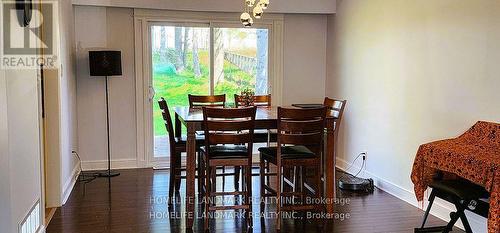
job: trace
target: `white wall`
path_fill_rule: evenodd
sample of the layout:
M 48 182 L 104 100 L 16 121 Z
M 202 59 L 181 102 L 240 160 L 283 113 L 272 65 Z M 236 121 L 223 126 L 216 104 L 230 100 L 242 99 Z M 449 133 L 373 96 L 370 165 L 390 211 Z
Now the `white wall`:
M 350 0 L 338 2 L 337 15 L 329 20 L 328 80 L 327 95 L 347 99 L 348 103 L 340 133 L 339 164 L 350 161 L 363 150 L 368 150 L 367 172 L 385 182 L 381 184 L 398 191 L 415 203 L 410 175 L 415 154 L 419 145 L 434 140 L 458 136 L 479 120 L 500 122 L 500 110 L 498 106 L 500 81 L 498 75 L 500 71 L 500 2 L 483 0 L 447 0 L 425 1 L 374 0 L 370 1 Z M 478 232 L 485 232 L 485 223 L 474 222 Z
M 17 232 L 18 223 L 20 223 L 34 204 L 39 200 L 43 206 L 42 193 L 41 159 L 40 142 L 39 93 L 40 83 L 38 79 L 37 70 L 0 70 L 0 77 L 0 188 L 0 224 L 2 232 Z M 61 122 L 47 131 L 56 131 L 54 142 L 62 151 L 49 155 L 57 160 L 54 177 L 55 186 L 51 186 L 49 193 L 54 191 L 56 199 L 59 204 L 65 191 L 69 196 L 68 190 L 61 187 L 61 183 L 65 183 L 75 177 L 67 171 L 72 171 L 76 164 L 70 151 L 75 148 L 76 132 L 75 95 L 76 91 L 74 77 L 73 45 L 73 39 L 71 30 L 73 26 L 72 5 L 67 0 L 60 3 L 61 16 L 54 18 L 56 27 L 54 33 L 62 32 L 61 38 L 57 41 L 55 50 L 64 69 L 61 76 L 58 75 L 60 70 L 47 71 L 48 74 L 52 73 L 57 80 L 55 86 L 59 87 L 46 94 L 56 98 L 59 102 L 54 103 L 56 111 L 51 113 L 57 115 L 57 122 Z M 39 222 L 43 224 L 42 215 L 41 213 Z M 33 18 L 34 25 L 39 19 Z M 2 21 L 2 25 L 11 23 Z M 60 37 L 57 33 L 54 37 Z
M 45 149 L 46 169 L 45 173 L 46 187 L 46 203 L 47 207 L 58 207 L 64 204 L 69 196 L 74 185 L 79 171 L 79 165 L 75 155 L 71 151 L 78 151 L 76 107 L 76 70 L 74 36 L 74 16 L 72 4 L 68 1 L 60 0 L 58 7 L 59 11 L 54 19 L 55 23 L 54 36 L 56 39 L 55 54 L 59 57 L 57 66 L 44 71 L 45 105 L 46 114 L 44 119 L 45 129 Z
M 111 140 L 113 167 L 137 167 L 136 142 L 135 79 L 134 62 L 134 43 L 133 10 L 126 8 L 112 8 L 88 6 L 75 6 L 75 35 L 78 52 L 77 69 L 77 83 L 78 129 L 79 149 L 82 157 L 84 169 L 106 168 L 106 142 L 104 81 L 103 77 L 89 77 L 88 64 L 88 50 L 94 48 L 107 48 L 122 50 L 123 76 L 110 78 Z M 324 85 L 326 77 L 326 47 L 327 17 L 323 15 L 287 14 L 284 21 L 285 26 L 284 33 L 284 81 L 283 94 L 288 103 L 321 102 L 324 97 L 325 91 Z
M 242 11 L 243 5 L 243 0 L 214 0 L 210 1 L 204 0 L 143 0 L 139 1 L 135 0 L 73 0 L 73 4 L 80 5 L 105 6 L 134 8 L 157 9 L 175 10 L 196 11 L 238 12 Z M 328 14 L 335 13 L 336 3 L 335 5 L 336 0 L 310 0 L 306 1 L 296 0 L 271 0 L 268 10 L 265 12 L 274 13 L 305 13 Z
M 6 230 L 10 231 L 11 227 L 12 217 L 10 213 L 11 207 L 11 198 L 10 185 L 11 181 L 10 174 L 10 159 L 9 150 L 8 133 L 7 90 L 7 86 L 5 74 L 4 70 L 0 70 L 0 154 L 0 187 L 5 187 L 0 190 L 0 225 L 5 226 Z
M 6 78 L 8 123 L 8 149 L 7 156 L 9 156 L 10 174 L 11 221 L 11 233 L 17 228 L 17 224 L 24 218 L 36 201 L 40 199 L 41 193 L 40 162 L 39 123 L 37 75 L 36 70 L 25 70 L 21 71 L 5 71 Z
M 325 95 L 326 61 L 327 15 L 286 14 L 284 21 L 284 45 L 283 49 L 284 57 L 283 94 L 283 105 L 289 105 L 295 103 L 322 103 Z
M 39 128 L 38 87 L 37 70 L 0 70 L 0 184 L 0 224 L 2 232 L 11 233 L 17 232 L 18 223 L 21 222 L 31 208 L 41 197 L 41 180 L 40 176 L 41 162 Z M 2 25 L 10 24 L 9 20 L 2 21 Z M 36 23 L 39 19 L 34 17 L 32 22 Z M 3 42 L 3 37 L 0 42 Z
M 60 91 L 61 123 L 60 127 L 61 133 L 61 163 L 62 169 L 61 176 L 62 186 L 61 193 L 63 193 L 63 204 L 68 197 L 74 183 L 75 173 L 78 168 L 77 158 L 72 153 L 73 150 L 77 151 L 78 147 L 77 133 L 76 94 L 76 52 L 74 36 L 74 17 L 73 6 L 69 1 L 61 0 L 59 5 L 60 13 L 59 27 L 60 29 L 60 46 L 61 78 Z
M 75 18 L 76 42 L 78 48 L 77 77 L 78 94 L 77 98 L 79 133 L 79 147 L 85 169 L 106 168 L 107 150 L 106 143 L 106 123 L 105 88 L 104 77 L 89 77 L 88 50 L 104 48 L 122 50 L 122 62 L 123 76 L 109 78 L 109 92 L 111 156 L 114 162 L 112 166 L 125 167 L 136 167 L 135 86 L 134 48 L 133 9 L 115 8 L 76 6 Z

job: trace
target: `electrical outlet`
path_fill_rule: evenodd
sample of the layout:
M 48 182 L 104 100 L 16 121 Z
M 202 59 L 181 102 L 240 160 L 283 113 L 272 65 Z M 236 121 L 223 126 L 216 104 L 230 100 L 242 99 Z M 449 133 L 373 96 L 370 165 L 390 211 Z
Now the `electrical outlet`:
M 362 155 L 362 159 L 365 160 L 367 159 L 368 155 L 368 151 L 366 150 L 363 151 L 362 150 L 360 154 Z

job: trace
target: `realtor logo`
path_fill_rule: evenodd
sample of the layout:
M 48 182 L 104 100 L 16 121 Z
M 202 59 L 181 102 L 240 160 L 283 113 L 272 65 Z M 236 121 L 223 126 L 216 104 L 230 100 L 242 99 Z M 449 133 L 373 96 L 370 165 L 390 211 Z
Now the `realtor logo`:
M 0 64 L 0 68 L 5 69 L 37 69 L 42 65 L 46 68 L 54 68 L 56 64 L 56 57 L 54 53 L 55 37 L 54 22 L 57 15 L 57 1 L 28 1 L 2 1 L 1 6 L 1 11 L 2 26 L 1 30 L 2 41 L 0 54 L 1 58 Z

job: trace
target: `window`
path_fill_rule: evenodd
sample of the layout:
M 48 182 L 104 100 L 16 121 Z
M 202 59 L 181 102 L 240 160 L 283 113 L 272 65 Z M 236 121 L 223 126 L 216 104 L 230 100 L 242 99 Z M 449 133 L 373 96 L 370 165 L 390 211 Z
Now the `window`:
M 268 29 L 232 28 L 214 28 L 214 77 L 213 81 L 215 94 L 226 94 L 230 97 L 228 102 L 234 102 L 232 95 L 241 93 L 242 90 L 249 88 L 255 90 L 256 94 L 268 94 Z
M 163 25 L 152 25 L 150 31 L 152 82 L 157 97 L 164 97 L 168 102 L 173 120 L 174 106 L 189 106 L 187 94 L 207 95 L 212 94 L 226 94 L 227 103 L 230 105 L 234 104 L 234 94 L 238 94 L 243 90 L 249 88 L 253 90 L 258 94 L 269 94 L 268 64 L 269 38 L 268 29 L 252 28 L 211 27 L 207 25 Z M 153 120 L 155 140 L 155 148 L 154 157 L 163 157 L 169 154 L 166 136 L 167 134 L 159 107 L 155 104 L 153 108 Z

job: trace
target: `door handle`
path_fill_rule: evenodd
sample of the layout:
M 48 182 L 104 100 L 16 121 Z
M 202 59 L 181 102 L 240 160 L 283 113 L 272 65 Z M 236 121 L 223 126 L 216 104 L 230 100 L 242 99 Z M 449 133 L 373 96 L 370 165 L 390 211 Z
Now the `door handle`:
M 149 95 L 148 97 L 150 101 L 154 101 L 153 100 L 156 94 L 155 89 L 151 86 L 149 86 L 149 91 L 148 95 Z

